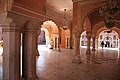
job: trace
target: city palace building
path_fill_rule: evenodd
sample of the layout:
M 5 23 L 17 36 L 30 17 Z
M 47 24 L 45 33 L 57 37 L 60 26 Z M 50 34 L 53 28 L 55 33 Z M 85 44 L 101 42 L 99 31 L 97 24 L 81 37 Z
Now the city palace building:
M 0 0 L 0 80 L 120 80 L 120 0 Z M 100 46 L 103 41 L 103 47 Z

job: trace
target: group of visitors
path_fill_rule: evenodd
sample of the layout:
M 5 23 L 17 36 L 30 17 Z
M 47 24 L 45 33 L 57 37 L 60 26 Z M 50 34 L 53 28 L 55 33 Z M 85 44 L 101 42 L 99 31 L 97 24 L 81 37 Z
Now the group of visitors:
M 103 40 L 101 43 L 102 50 L 104 46 L 105 47 L 112 47 L 112 42 L 111 45 L 109 41 L 106 41 L 105 44 Z

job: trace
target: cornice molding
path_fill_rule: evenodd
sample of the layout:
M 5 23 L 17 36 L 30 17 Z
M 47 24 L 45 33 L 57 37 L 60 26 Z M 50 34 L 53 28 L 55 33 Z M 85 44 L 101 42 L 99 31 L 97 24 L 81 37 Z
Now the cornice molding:
M 101 2 L 106 1 L 104 0 L 71 0 L 74 2 L 78 2 L 80 6 L 81 5 L 90 4 Z
M 39 15 L 44 17 L 44 15 L 34 11 L 27 9 L 17 5 L 12 5 L 15 7 L 23 10 L 34 14 Z
M 72 0 L 72 2 L 82 2 L 86 0 L 84 0 Z
M 46 14 L 44 15 L 37 12 L 35 12 L 31 10 L 25 8 L 17 5 L 13 5 L 12 10 L 8 12 L 18 14 L 23 16 L 37 20 L 42 21 L 44 21 Z

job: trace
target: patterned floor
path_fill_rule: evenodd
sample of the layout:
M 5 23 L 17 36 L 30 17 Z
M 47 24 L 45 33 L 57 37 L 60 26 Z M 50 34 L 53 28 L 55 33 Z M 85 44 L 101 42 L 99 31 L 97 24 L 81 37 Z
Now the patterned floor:
M 104 49 L 99 49 L 96 51 L 95 52 L 91 51 L 91 55 L 86 55 L 86 48 L 81 48 L 81 59 L 82 63 L 80 64 L 71 63 L 74 55 L 74 49 L 63 49 L 59 52 L 58 50 L 51 50 L 43 48 L 43 45 L 41 49 L 41 47 L 39 47 L 39 51 L 40 55 L 41 56 L 37 57 L 37 74 L 40 80 L 120 80 L 120 57 L 119 53 L 120 51 L 114 50 L 108 49 L 110 50 Z M 2 64 L 0 66 L 0 80 L 2 80 Z M 2 63 L 2 57 L 1 56 L 0 63 Z

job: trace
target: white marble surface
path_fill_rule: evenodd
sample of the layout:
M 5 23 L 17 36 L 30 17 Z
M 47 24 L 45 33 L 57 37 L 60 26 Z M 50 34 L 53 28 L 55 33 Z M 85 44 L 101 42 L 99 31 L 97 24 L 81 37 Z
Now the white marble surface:
M 120 61 L 119 57 L 120 57 L 118 52 L 120 51 L 114 50 L 100 49 L 94 52 L 91 51 L 91 55 L 87 55 L 86 57 L 86 48 L 82 48 L 81 51 L 81 58 L 82 62 L 83 63 L 79 64 L 72 63 L 73 56 L 74 54 L 74 50 L 66 49 L 62 49 L 60 53 L 58 50 L 54 50 L 44 49 L 40 47 L 39 46 L 40 56 L 41 57 L 37 57 L 37 74 L 40 80 L 120 80 Z M 0 80 L 2 80 L 2 57 L 0 57 Z

